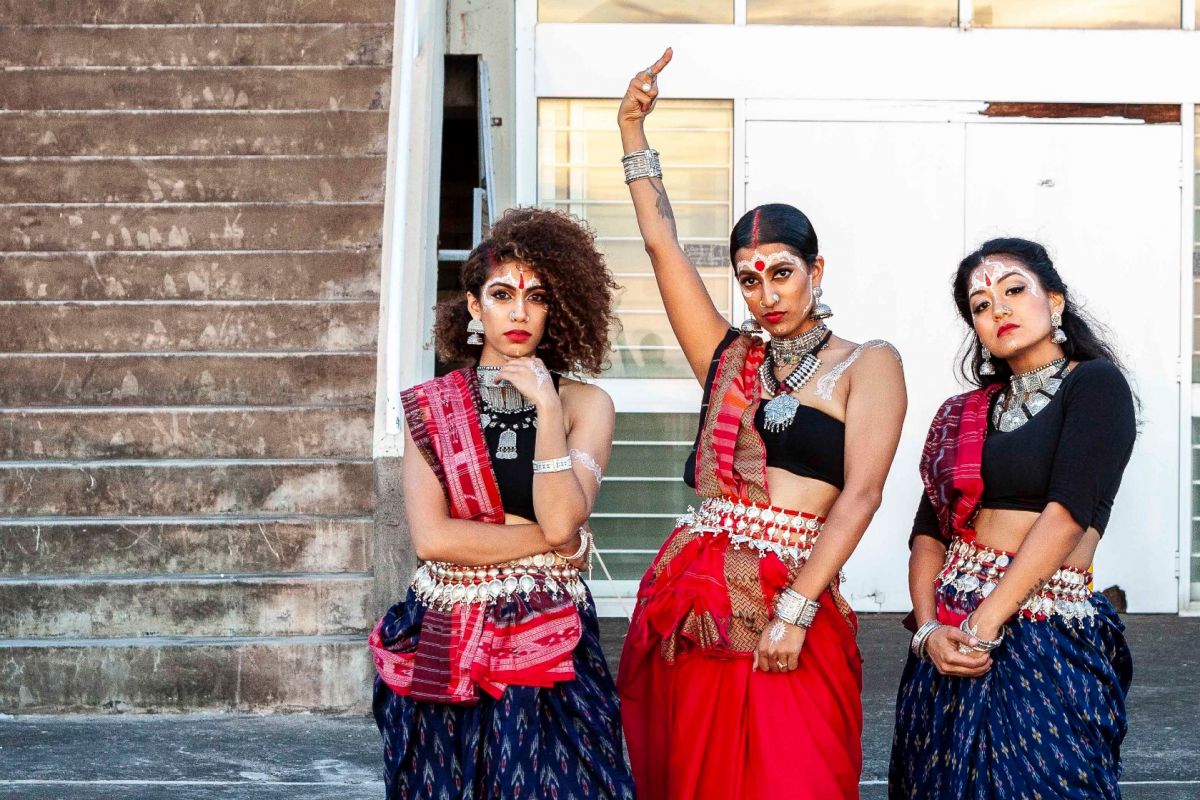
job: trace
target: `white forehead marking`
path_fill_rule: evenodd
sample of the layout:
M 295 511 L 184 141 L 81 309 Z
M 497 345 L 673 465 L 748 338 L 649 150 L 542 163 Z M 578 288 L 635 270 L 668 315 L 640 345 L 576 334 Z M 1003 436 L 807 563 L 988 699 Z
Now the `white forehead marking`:
M 994 289 L 999 278 L 1009 273 L 1014 273 L 1027 280 L 1029 293 L 1039 297 L 1041 293 L 1039 283 L 1029 271 L 1017 264 L 1008 264 L 996 259 L 986 259 L 981 264 L 972 274 L 968 294 L 973 294 L 978 291 L 989 291 Z
M 523 271 L 509 266 L 508 272 L 504 274 L 499 274 L 485 282 L 482 292 L 481 304 L 487 308 L 495 307 L 495 300 L 490 297 L 490 288 L 499 283 L 505 283 L 515 287 L 520 287 L 522 283 Z M 536 288 L 542 288 L 542 284 L 536 277 L 531 275 L 524 282 L 524 290 L 528 292 Z

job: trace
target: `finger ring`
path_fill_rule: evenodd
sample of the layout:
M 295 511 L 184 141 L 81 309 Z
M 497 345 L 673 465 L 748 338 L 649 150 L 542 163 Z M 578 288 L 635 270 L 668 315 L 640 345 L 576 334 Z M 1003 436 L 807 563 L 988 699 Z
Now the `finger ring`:
M 650 91 L 652 87 L 650 83 L 643 83 L 641 86 L 642 91 L 646 92 Z
M 782 670 L 786 669 L 787 665 L 786 662 L 781 661 L 776 659 L 776 665 L 778 669 Z
M 649 66 L 644 71 L 650 78 L 652 81 L 656 77 L 657 73 L 653 70 L 653 65 Z
M 959 644 L 958 649 L 959 654 L 968 654 L 972 652 L 972 649 L 966 645 Z

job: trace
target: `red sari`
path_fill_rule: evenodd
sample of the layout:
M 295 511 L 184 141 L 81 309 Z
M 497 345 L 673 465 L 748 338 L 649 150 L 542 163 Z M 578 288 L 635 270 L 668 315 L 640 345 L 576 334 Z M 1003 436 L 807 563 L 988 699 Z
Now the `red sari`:
M 753 671 L 753 656 L 777 595 L 794 579 L 800 567 L 772 551 L 739 546 L 732 530 L 700 529 L 686 516 L 662 547 L 642 581 L 618 676 L 623 721 L 639 797 L 643 800 L 695 800 L 757 797 L 774 799 L 826 800 L 858 798 L 862 761 L 861 658 L 855 639 L 857 620 L 834 583 L 820 596 L 821 607 L 808 631 L 797 669 L 786 674 Z M 765 447 L 752 422 L 761 396 L 756 372 L 765 352 L 762 344 L 751 337 L 739 337 L 723 352 L 707 392 L 708 406 L 697 446 L 696 491 L 702 497 L 723 497 L 745 504 L 768 505 Z

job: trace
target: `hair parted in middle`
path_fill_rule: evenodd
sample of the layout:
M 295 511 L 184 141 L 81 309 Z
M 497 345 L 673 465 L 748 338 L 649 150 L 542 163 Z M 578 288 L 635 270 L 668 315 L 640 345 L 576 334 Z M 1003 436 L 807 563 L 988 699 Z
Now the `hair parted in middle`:
M 459 271 L 462 290 L 478 298 L 492 270 L 510 262 L 524 262 L 534 270 L 547 292 L 548 306 L 547 325 L 537 353 L 548 368 L 557 372 L 597 376 L 606 365 L 610 350 L 610 337 L 619 327 L 613 311 L 614 292 L 621 288 L 614 281 L 602 254 L 596 249 L 595 234 L 581 219 L 561 211 L 532 207 L 508 209 L 491 228 L 487 237 L 473 249 Z M 437 353 L 446 361 L 472 364 L 477 363 L 483 346 L 466 343 L 466 327 L 471 318 L 465 297 L 460 295 L 437 305 L 434 336 Z
M 791 205 L 779 203 L 772 203 L 759 206 L 745 213 L 738 221 L 731 232 L 729 257 L 732 265 L 736 267 L 735 253 L 742 248 L 756 249 L 762 244 L 778 244 L 786 246 L 811 267 L 819 253 L 817 235 L 810 220 L 803 212 Z

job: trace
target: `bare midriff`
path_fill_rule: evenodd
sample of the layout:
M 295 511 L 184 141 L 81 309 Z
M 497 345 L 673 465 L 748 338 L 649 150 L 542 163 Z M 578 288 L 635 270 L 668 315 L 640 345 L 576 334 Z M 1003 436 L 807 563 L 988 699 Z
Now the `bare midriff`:
M 997 550 L 1017 552 L 1032 528 L 1039 516 L 1038 512 L 1005 509 L 985 509 L 979 511 L 974 523 L 978 543 Z M 1091 566 L 1101 536 L 1095 529 L 1091 528 L 1086 531 L 1078 544 L 1064 561 L 1065 565 L 1084 571 Z
M 783 469 L 767 467 L 767 478 L 771 505 L 779 508 L 801 510 L 826 518 L 830 510 L 840 493 L 838 488 L 819 480 L 797 476 Z

